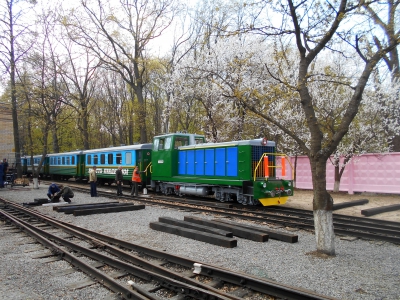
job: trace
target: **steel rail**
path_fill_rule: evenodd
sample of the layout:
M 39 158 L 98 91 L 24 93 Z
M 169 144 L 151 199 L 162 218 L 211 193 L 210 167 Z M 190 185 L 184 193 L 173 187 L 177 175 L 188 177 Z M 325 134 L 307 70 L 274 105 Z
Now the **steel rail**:
M 70 224 L 63 224 L 48 217 L 31 212 L 24 208 L 22 208 L 23 211 L 50 225 L 86 240 L 93 245 L 128 261 L 133 262 L 143 268 L 151 272 L 149 276 L 140 268 L 135 268 L 130 270 L 133 274 L 146 280 L 151 280 L 152 278 L 156 278 L 161 282 L 165 283 L 164 285 L 170 289 L 183 293 L 196 298 L 201 294 L 200 299 L 206 295 L 204 294 L 209 294 L 216 299 L 228 299 L 237 300 L 241 299 L 223 292 L 210 286 L 189 278 L 182 276 L 175 272 L 166 269 L 146 261 L 146 260 L 136 257 L 111 245 L 105 244 L 99 240 L 80 232 L 81 228 L 74 229 L 68 228 Z M 115 267 L 125 270 L 130 268 L 126 266 L 118 266 L 119 262 L 114 261 L 108 257 L 72 243 L 45 231 L 43 231 L 27 223 L 26 224 L 49 238 L 56 239 L 58 242 L 66 244 L 66 246 L 82 253 L 96 260 L 106 262 Z M 21 208 L 14 204 L 10 204 L 10 206 L 19 209 Z M 163 278 L 157 278 L 157 274 L 152 272 L 156 272 Z M 169 282 L 172 277 L 174 281 Z M 190 285 L 191 285 L 197 288 L 191 288 Z M 210 292 L 205 293 L 206 289 Z
M 201 275 L 209 276 L 211 274 L 227 282 L 256 291 L 277 297 L 296 300 L 301 299 L 335 299 L 333 298 L 324 296 L 311 291 L 285 285 L 270 280 L 257 278 L 243 273 L 235 273 L 230 270 L 216 267 L 186 258 L 169 254 L 164 252 L 148 248 L 121 240 L 105 235 L 71 224 L 60 221 L 54 221 L 50 218 L 38 212 L 33 212 L 32 210 L 22 207 L 18 204 L 10 203 L 16 209 L 22 209 L 33 217 L 39 218 L 43 218 L 43 222 L 53 226 L 53 222 L 57 225 L 65 225 L 75 230 L 73 232 L 78 231 L 77 234 L 86 234 L 98 239 L 98 241 L 91 239 L 95 245 L 118 252 L 120 247 L 131 250 L 144 253 L 148 255 L 187 267 L 191 268 L 196 264 L 200 264 L 202 267 Z M 152 268 L 159 268 L 159 266 L 134 258 L 141 266 Z M 129 254 L 124 253 L 124 259 L 130 261 Z M 115 247 L 101 243 L 100 240 L 117 246 Z M 234 296 L 226 295 L 225 296 L 235 300 Z M 183 279 L 187 281 L 188 277 Z M 209 273 L 211 269 L 213 273 Z M 162 272 L 165 272 L 164 267 Z M 195 282 L 199 285 L 199 282 Z
M 354 217 L 349 216 L 350 221 L 342 221 L 347 219 L 344 215 L 339 215 L 339 220 L 334 213 L 334 232 L 339 235 L 344 235 L 367 239 L 382 241 L 398 244 L 400 244 L 400 231 L 397 230 L 396 226 L 400 224 L 400 223 L 387 221 L 374 223 L 368 218 L 368 222 L 361 218 L 364 223 L 354 224 L 350 219 Z M 314 222 L 312 212 L 304 213 L 304 210 L 300 210 L 299 214 L 304 216 L 304 218 L 299 218 L 294 216 L 277 214 L 267 212 L 259 213 L 260 217 L 245 215 L 248 214 L 254 214 L 254 211 L 248 210 L 238 210 L 234 208 L 224 207 L 212 206 L 213 210 L 203 209 L 200 207 L 190 207 L 185 209 L 218 214 L 233 217 L 239 217 L 248 220 L 262 222 L 269 222 L 289 227 L 294 227 L 311 231 L 314 231 Z M 179 204 L 174 204 L 180 201 L 176 199 L 172 200 L 157 199 L 157 202 L 153 200 L 142 197 L 135 197 L 134 199 L 130 198 L 129 199 L 146 203 L 150 203 L 154 205 L 161 205 L 169 207 L 179 207 Z M 194 206 L 198 206 L 200 204 L 194 203 L 187 203 L 185 199 L 184 204 L 189 204 Z M 102 194 L 109 195 L 109 193 L 101 192 Z M 361 220 L 357 219 L 355 220 L 359 222 Z M 388 227 L 384 225 L 388 223 Z
M 45 238 L 46 235 L 52 238 L 57 240 L 54 236 L 49 233 L 46 233 L 39 229 L 38 229 L 24 221 L 16 219 L 10 214 L 1 209 L 0 208 L 0 213 L 13 222 L 19 228 L 27 233 L 32 237 L 37 240 L 43 245 L 48 248 L 52 249 L 52 253 L 67 261 L 74 266 L 87 274 L 92 277 L 94 277 L 105 286 L 114 292 L 123 295 L 127 299 L 136 299 L 138 300 L 159 299 L 154 297 L 150 298 L 131 290 L 120 284 L 112 278 L 101 272 L 95 268 L 86 263 L 79 258 L 64 250 L 56 244 Z M 72 243 L 69 242 L 72 247 Z
M 352 216 L 334 213 L 333 216 L 333 220 L 336 221 L 344 220 L 347 221 L 356 222 L 359 224 L 364 224 L 368 225 L 372 227 L 376 226 L 376 227 L 389 229 L 400 229 L 400 222 L 391 221 L 376 219 L 371 219 L 363 217 Z M 294 215 L 306 218 L 313 218 L 313 211 L 283 207 L 270 206 L 263 209 L 257 208 L 254 210 L 264 212 L 265 210 L 272 211 L 279 213 Z M 253 211 L 247 207 L 240 207 L 234 204 L 234 208 L 246 210 Z
M 400 227 L 400 222 L 385 221 L 372 219 L 333 214 L 334 226 L 334 232 L 339 235 L 345 235 L 359 238 L 382 241 L 398 244 L 400 244 L 400 232 L 397 227 Z M 226 216 L 237 217 L 253 221 L 264 222 L 269 222 L 285 226 L 314 231 L 314 223 L 312 211 L 300 210 L 295 210 L 290 208 L 278 207 L 273 209 L 289 215 L 285 215 L 261 211 L 260 216 L 249 216 L 245 214 L 254 214 L 253 210 L 246 209 L 243 205 L 240 210 L 234 208 L 224 207 L 222 212 L 220 207 L 212 205 L 213 211 L 199 207 L 187 207 L 188 210 L 194 210 L 204 212 L 211 212 Z M 202 206 L 197 200 L 190 204 L 188 200 L 182 201 L 178 199 L 162 199 L 158 197 L 157 202 L 151 199 L 147 199 L 144 197 L 135 197 L 134 199 L 130 198 L 129 199 L 146 203 L 150 203 L 154 205 L 161 205 L 169 207 L 178 207 L 177 203 L 183 202 L 185 205 Z M 110 193 L 100 192 L 102 194 L 109 197 Z M 296 217 L 291 215 L 298 215 L 303 218 Z M 291 212 L 282 212 L 286 210 Z M 353 218 L 357 224 L 352 221 Z

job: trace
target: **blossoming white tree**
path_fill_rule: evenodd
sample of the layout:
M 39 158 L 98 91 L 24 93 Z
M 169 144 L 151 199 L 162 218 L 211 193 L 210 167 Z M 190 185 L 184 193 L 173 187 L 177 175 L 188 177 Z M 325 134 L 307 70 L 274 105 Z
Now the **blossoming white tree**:
M 326 162 L 337 150 L 340 143 L 358 132 L 371 118 L 356 118 L 358 112 L 371 114 L 372 107 L 377 113 L 376 106 L 380 101 L 363 102 L 363 95 L 370 77 L 382 58 L 400 43 L 399 32 L 395 33 L 395 37 L 388 40 L 381 40 L 379 49 L 367 43 L 370 33 L 373 39 L 377 38 L 373 29 L 359 31 L 353 22 L 348 22 L 353 13 L 361 8 L 361 3 L 343 0 L 332 3 L 322 3 L 311 7 L 304 1 L 289 1 L 277 4 L 281 18 L 280 26 L 269 25 L 258 28 L 253 25 L 246 29 L 275 36 L 274 44 L 266 44 L 241 36 L 235 41 L 231 39 L 219 41 L 205 52 L 202 58 L 195 56 L 181 68 L 198 72 L 202 79 L 207 79 L 206 88 L 217 86 L 223 97 L 237 103 L 260 116 L 271 125 L 271 129 L 285 134 L 287 141 L 294 140 L 310 160 L 314 191 L 313 205 L 317 250 L 331 255 L 335 254 L 332 214 L 333 200 L 326 188 Z M 328 59 L 335 53 L 352 65 L 352 69 L 345 72 L 331 68 L 336 64 Z M 350 47 L 344 47 L 340 41 L 346 42 Z M 362 40 L 358 34 L 363 34 Z

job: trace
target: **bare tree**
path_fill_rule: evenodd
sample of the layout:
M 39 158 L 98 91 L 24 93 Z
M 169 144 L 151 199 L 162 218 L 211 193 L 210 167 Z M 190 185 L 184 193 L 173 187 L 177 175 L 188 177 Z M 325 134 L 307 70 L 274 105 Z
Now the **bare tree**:
M 13 126 L 15 156 L 17 172 L 17 176 L 21 177 L 22 173 L 20 151 L 20 138 L 18 122 L 18 110 L 16 84 L 16 72 L 17 64 L 33 44 L 33 36 L 28 36 L 31 34 L 30 29 L 30 24 L 23 20 L 27 13 L 36 2 L 35 0 L 26 1 L 2 0 L 0 6 L 0 12 L 1 16 L 0 21 L 0 61 L 9 77 L 10 83 Z M 30 4 L 24 7 L 23 2 Z
M 25 105 L 28 117 L 23 121 L 27 123 L 28 145 L 29 153 L 31 157 L 34 182 L 34 188 L 38 188 L 37 181 L 41 168 L 48 150 L 48 143 L 50 130 L 56 126 L 58 116 L 62 111 L 62 100 L 57 73 L 57 69 L 54 65 L 54 60 L 55 51 L 52 38 L 54 30 L 55 20 L 53 11 L 50 9 L 43 9 L 41 13 L 37 15 L 38 25 L 38 32 L 36 36 L 36 43 L 25 60 L 25 72 L 22 74 L 18 74 L 20 88 L 18 92 L 25 101 Z M 33 136 L 34 128 L 40 128 L 41 138 L 41 142 L 40 149 L 34 146 L 35 142 Z M 33 162 L 33 155 L 38 154 L 34 151 L 40 151 L 42 158 L 36 169 Z
M 159 36 L 171 23 L 175 11 L 174 0 L 135 0 L 121 1 L 117 4 L 111 1 L 97 0 L 95 1 L 81 1 L 85 14 L 89 19 L 87 23 L 83 24 L 82 19 L 75 14 L 70 16 L 65 24 L 69 31 L 71 38 L 77 43 L 90 49 L 102 62 L 104 67 L 119 74 L 128 85 L 132 94 L 132 101 L 137 100 L 138 104 L 136 116 L 136 122 L 139 128 L 141 144 L 147 142 L 146 111 L 143 89 L 146 83 L 146 61 L 145 52 L 150 41 Z
M 77 113 L 78 117 L 77 127 L 82 134 L 84 149 L 90 149 L 89 132 L 89 117 L 90 111 L 95 102 L 93 95 L 96 85 L 96 72 L 101 63 L 97 57 L 92 56 L 88 49 L 84 47 L 79 47 L 79 48 L 68 40 L 62 40 L 63 49 L 66 53 L 65 59 L 59 60 L 57 64 L 60 71 L 60 75 L 65 86 L 66 90 L 66 94 L 63 100 L 64 103 L 74 108 Z

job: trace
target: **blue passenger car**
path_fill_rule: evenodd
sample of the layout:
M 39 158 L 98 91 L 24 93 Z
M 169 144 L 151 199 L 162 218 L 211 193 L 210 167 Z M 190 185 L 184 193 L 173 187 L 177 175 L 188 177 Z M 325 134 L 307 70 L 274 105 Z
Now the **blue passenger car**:
M 27 156 L 21 157 L 22 171 L 22 173 L 28 177 L 31 177 L 33 173 L 33 166 L 34 166 L 36 171 L 39 165 L 42 155 L 34 155 L 33 157 L 29 156 Z M 47 157 L 46 157 L 42 165 L 42 166 L 41 170 L 39 174 L 42 178 L 49 175 L 48 165 L 48 161 Z
M 71 178 L 75 178 L 78 182 L 82 177 L 83 173 L 82 164 L 83 159 L 82 158 L 83 155 L 81 150 L 77 151 L 68 152 L 60 153 L 53 153 L 47 155 L 49 169 L 48 173 L 52 179 L 57 180 L 67 180 Z
M 144 186 L 150 183 L 150 174 L 147 168 L 151 161 L 151 154 L 152 144 L 141 144 L 139 145 L 134 145 L 87 150 L 83 151 L 85 158 L 85 176 L 88 177 L 90 171 L 94 165 L 98 168 L 96 171 L 99 184 L 103 185 L 106 184 L 111 185 L 115 180 L 115 175 L 116 171 L 121 164 L 123 168 L 122 171 L 123 172 L 124 184 L 130 184 L 134 167 L 138 166 L 141 172 L 142 185 Z

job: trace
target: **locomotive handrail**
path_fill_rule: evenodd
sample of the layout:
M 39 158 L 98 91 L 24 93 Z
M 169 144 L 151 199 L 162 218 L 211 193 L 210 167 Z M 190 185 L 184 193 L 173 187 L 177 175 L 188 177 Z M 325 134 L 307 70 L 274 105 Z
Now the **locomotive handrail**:
M 292 164 L 289 158 L 286 154 L 276 153 L 263 153 L 261 157 L 254 170 L 254 174 L 253 179 L 255 181 L 257 177 L 256 174 L 257 174 L 257 170 L 259 167 L 265 156 L 271 155 L 276 156 L 283 157 L 287 158 L 287 160 L 291 167 L 292 171 L 292 179 L 294 179 L 294 169 Z M 282 168 L 282 164 L 281 166 L 276 166 L 276 165 L 274 166 L 268 166 L 268 168 Z M 265 178 L 267 178 L 266 176 Z
M 147 169 L 151 168 L 150 169 L 150 174 L 151 172 L 152 174 L 151 169 L 152 162 L 150 162 L 147 166 L 143 172 L 146 174 L 147 177 Z

